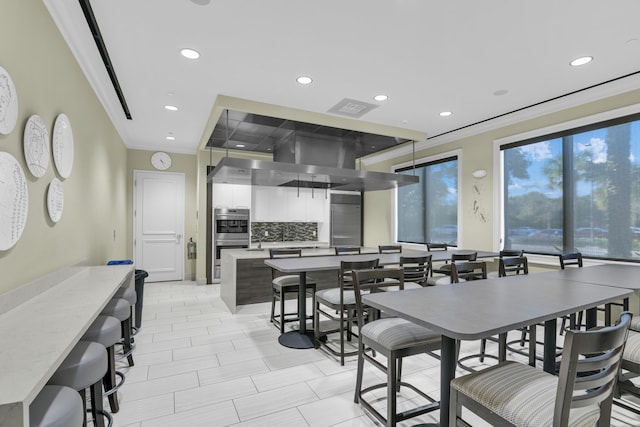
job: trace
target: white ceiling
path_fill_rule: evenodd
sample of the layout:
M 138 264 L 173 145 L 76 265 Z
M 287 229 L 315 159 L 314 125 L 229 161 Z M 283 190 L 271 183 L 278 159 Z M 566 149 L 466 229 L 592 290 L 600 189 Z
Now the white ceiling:
M 359 120 L 393 128 L 406 129 L 432 137 L 640 71 L 640 1 L 634 0 L 541 0 L 528 2 L 512 0 L 458 1 L 392 0 L 211 0 L 208 5 L 206 0 L 91 0 L 91 4 L 133 119 L 127 120 L 110 82 L 77 0 L 43 0 L 128 148 L 194 153 L 205 143 L 220 112 L 213 108 L 219 95 L 323 114 L 345 97 L 380 105 Z M 636 74 L 603 86 L 561 99 L 592 99 L 640 87 L 640 75 Z M 186 60 L 178 52 L 186 46 L 201 52 L 199 60 Z M 581 67 L 569 67 L 569 60 L 586 55 L 595 57 L 591 63 Z M 294 80 L 302 74 L 314 78 L 312 85 L 302 86 Z M 373 96 L 382 92 L 390 97 L 386 102 L 373 101 Z M 176 113 L 163 109 L 168 103 L 180 107 Z M 449 117 L 438 116 L 445 109 L 454 113 Z M 507 89 L 507 93 L 498 97 L 493 93 Z M 175 136 L 174 142 L 164 139 L 169 135 Z

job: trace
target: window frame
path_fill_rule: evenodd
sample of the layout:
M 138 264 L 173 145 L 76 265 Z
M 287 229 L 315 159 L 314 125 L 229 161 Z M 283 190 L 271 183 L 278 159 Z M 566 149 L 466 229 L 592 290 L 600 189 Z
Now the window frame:
M 397 164 L 394 164 L 390 167 L 392 172 L 411 170 L 415 166 L 416 168 L 432 164 L 442 163 L 450 159 L 457 159 L 457 204 L 456 208 L 457 212 L 458 238 L 457 243 L 459 247 L 463 247 L 463 240 L 462 203 L 463 196 L 462 193 L 462 186 L 463 152 L 460 148 L 435 155 L 423 157 L 413 160 Z M 398 239 L 398 189 L 394 188 L 392 194 L 392 228 L 391 232 L 392 240 L 397 244 L 401 244 L 409 248 L 414 247 L 420 249 L 424 249 L 425 244 L 421 243 L 399 242 Z
M 640 103 L 629 106 L 597 114 L 539 129 L 494 140 L 494 195 L 494 211 L 499 214 L 494 216 L 494 237 L 493 248 L 497 251 L 504 247 L 505 235 L 505 221 L 504 162 L 504 150 L 518 147 L 558 138 L 564 139 L 584 132 L 615 126 L 621 124 L 640 120 Z M 640 260 L 603 257 L 585 256 L 587 258 L 610 261 L 618 261 L 638 263 Z M 564 230 L 573 226 L 567 222 L 567 218 L 571 214 L 564 209 L 563 214 L 563 236 L 565 235 Z M 563 195 L 563 202 L 565 206 L 570 203 L 572 195 L 567 198 Z M 546 255 L 558 255 L 552 252 L 535 254 Z M 563 182 L 566 176 L 563 169 Z M 567 241 L 563 238 L 563 247 Z

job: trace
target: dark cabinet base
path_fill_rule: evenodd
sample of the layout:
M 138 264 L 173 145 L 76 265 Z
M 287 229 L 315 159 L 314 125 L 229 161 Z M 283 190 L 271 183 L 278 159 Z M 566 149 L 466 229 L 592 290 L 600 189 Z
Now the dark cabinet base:
M 271 285 L 272 277 L 271 268 L 264 264 L 264 259 L 238 259 L 236 267 L 236 305 L 243 305 L 271 301 Z M 338 287 L 338 270 L 329 270 L 324 271 L 313 272 L 310 276 L 317 284 L 317 290 Z

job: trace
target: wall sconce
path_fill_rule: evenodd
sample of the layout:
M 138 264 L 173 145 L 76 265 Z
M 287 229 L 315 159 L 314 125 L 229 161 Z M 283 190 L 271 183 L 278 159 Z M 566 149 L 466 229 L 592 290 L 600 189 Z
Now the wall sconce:
M 479 169 L 472 172 L 472 176 L 475 178 L 479 179 L 483 178 L 487 175 L 487 171 L 483 169 Z

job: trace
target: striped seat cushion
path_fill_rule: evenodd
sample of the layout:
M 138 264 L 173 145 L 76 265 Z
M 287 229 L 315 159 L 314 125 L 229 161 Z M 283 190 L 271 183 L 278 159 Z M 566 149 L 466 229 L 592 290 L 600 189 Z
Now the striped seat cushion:
M 330 304 L 339 305 L 340 303 L 340 292 L 341 292 L 339 288 L 330 288 L 332 289 L 321 290 L 316 292 L 316 299 L 322 302 L 325 302 Z M 355 305 L 355 294 L 353 290 L 344 290 L 343 303 L 345 305 Z
M 390 350 L 395 350 L 423 344 L 436 343 L 440 342 L 441 336 L 430 330 L 403 319 L 397 318 L 384 318 L 365 324 L 361 331 L 362 336 L 378 343 Z
M 284 275 L 276 277 L 272 280 L 272 284 L 277 287 L 290 286 L 297 286 L 300 279 L 298 275 Z M 308 286 L 315 285 L 315 282 L 311 279 L 307 277 L 306 284 Z
M 640 332 L 636 332 L 630 331 L 625 345 L 623 358 L 636 364 L 640 364 Z
M 404 289 L 418 289 L 424 287 L 419 284 L 414 282 L 405 282 L 404 285 Z M 384 287 L 380 287 L 379 290 L 384 291 L 395 291 L 399 290 L 399 286 L 386 286 Z
M 429 277 L 427 281 L 427 285 L 432 286 L 443 285 L 447 285 L 451 284 L 451 276 L 432 276 L 434 277 Z M 461 283 L 467 281 L 464 279 L 459 279 L 460 284 Z
M 278 286 L 282 286 L 295 285 L 299 284 L 299 280 L 300 280 L 298 275 L 284 275 L 276 277 L 272 280 L 272 284 Z
M 491 367 L 481 371 L 452 380 L 451 388 L 473 399 L 491 411 L 515 425 L 522 426 L 552 426 L 558 381 L 557 377 L 523 364 L 509 361 Z M 599 406 L 571 409 L 568 426 L 594 426 L 599 417 Z
M 630 329 L 640 332 L 640 316 L 634 316 L 631 321 L 630 325 Z

